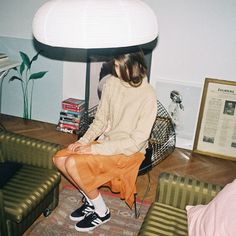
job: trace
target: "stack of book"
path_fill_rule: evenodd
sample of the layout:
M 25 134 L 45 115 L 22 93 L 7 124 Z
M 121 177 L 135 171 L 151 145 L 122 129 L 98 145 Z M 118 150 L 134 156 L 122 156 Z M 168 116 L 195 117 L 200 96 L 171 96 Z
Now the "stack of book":
M 68 133 L 75 133 L 79 130 L 80 124 L 80 119 L 85 109 L 85 101 L 83 100 L 78 99 L 74 98 L 69 98 L 63 101 L 62 102 L 62 109 L 60 113 L 60 118 L 57 126 L 57 130 Z

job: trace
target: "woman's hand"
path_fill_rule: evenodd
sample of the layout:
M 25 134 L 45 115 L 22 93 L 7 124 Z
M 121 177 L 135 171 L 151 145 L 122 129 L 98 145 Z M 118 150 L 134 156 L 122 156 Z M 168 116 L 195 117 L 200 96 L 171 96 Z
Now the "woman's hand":
M 81 154 L 91 154 L 91 146 L 89 145 L 86 145 L 78 147 L 78 150 L 77 148 L 76 153 Z
M 67 147 L 68 150 L 76 152 L 79 147 L 87 145 L 79 142 L 75 142 L 71 144 Z
M 79 142 L 75 142 L 71 144 L 67 147 L 70 151 L 71 151 L 81 154 L 91 154 L 91 149 L 90 145 L 84 144 Z

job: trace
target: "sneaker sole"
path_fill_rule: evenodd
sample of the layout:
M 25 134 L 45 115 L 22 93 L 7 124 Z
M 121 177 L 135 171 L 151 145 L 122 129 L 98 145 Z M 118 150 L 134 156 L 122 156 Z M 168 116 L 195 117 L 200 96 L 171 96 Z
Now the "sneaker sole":
M 75 225 L 75 227 L 76 231 L 81 232 L 86 232 L 91 231 L 98 227 L 107 222 L 112 218 L 110 216 L 110 218 L 104 221 L 100 224 L 93 227 L 87 228 L 80 228 Z
M 77 222 L 82 220 L 86 217 L 84 216 L 78 217 L 74 217 L 70 215 L 69 218 L 73 221 L 77 221 Z

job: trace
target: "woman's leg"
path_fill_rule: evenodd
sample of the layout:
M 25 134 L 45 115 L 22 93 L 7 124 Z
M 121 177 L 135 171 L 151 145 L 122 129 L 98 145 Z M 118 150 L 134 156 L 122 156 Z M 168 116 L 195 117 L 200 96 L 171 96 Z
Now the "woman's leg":
M 79 158 L 78 156 L 76 157 L 72 155 L 65 160 L 65 168 L 70 177 L 79 187 L 82 191 L 90 200 L 93 204 L 95 208 L 95 212 L 96 212 L 101 216 L 102 216 L 106 215 L 107 209 L 105 202 L 104 202 L 102 197 L 99 192 L 98 189 L 94 189 L 94 190 L 88 192 L 85 188 L 83 182 L 83 180 L 81 179 L 76 166 L 75 158 Z
M 65 157 L 61 157 L 53 158 L 53 160 L 58 169 L 76 186 L 80 189 L 91 199 L 93 199 L 97 197 L 99 193 L 100 192 L 96 189 L 90 192 L 87 192 L 84 187 L 83 184 L 83 183 L 79 175 L 74 158 L 76 158 L 73 156 L 69 156 Z
M 81 190 L 86 195 L 91 199 L 93 199 L 97 197 L 99 193 L 97 189 L 91 192 L 84 192 L 83 188 L 82 187 L 82 182 L 79 176 L 75 166 L 74 157 L 70 157 L 70 155 L 66 156 L 61 156 L 57 154 L 57 155 L 54 156 L 53 159 L 54 164 L 67 179 L 77 188 Z M 67 168 L 66 166 L 67 164 Z
M 110 220 L 110 213 L 101 195 L 98 190 L 99 189 L 96 189 L 92 191 L 86 191 L 83 181 L 80 176 L 77 169 L 76 164 L 80 164 L 78 162 L 76 163 L 75 158 L 80 158 L 80 156 L 78 155 L 72 155 L 66 159 L 65 164 L 65 168 L 67 172 L 73 180 L 79 187 L 83 192 L 89 199 L 93 205 L 94 209 L 92 213 L 89 209 L 89 214 L 79 214 L 80 216 L 83 215 L 84 218 L 76 223 L 75 225 L 75 229 L 80 232 L 86 232 L 91 230 Z M 81 208 L 80 208 L 71 214 L 73 214 L 77 211 L 79 213 Z M 87 207 L 86 210 L 87 212 Z
M 60 171 L 67 180 L 77 188 L 79 188 L 79 187 L 75 181 L 71 178 L 65 167 L 65 163 L 67 159 L 70 156 L 54 156 L 53 159 L 54 164 Z

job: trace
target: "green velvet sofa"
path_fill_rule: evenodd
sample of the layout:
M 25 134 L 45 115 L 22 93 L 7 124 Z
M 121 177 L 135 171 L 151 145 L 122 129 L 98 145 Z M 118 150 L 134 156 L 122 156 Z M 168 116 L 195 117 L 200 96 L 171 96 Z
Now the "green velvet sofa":
M 60 174 L 54 167 L 52 160 L 53 154 L 60 149 L 59 145 L 50 143 L 36 139 L 31 138 L 18 134 L 13 133 L 6 131 L 0 131 L 0 160 L 1 180 L 9 174 L 9 175 L 0 186 L 0 236 L 19 236 L 23 234 L 36 219 L 39 216 L 43 213 L 46 216 L 57 206 L 59 197 L 59 185 L 61 178 Z M 7 165 L 8 170 L 4 169 Z
M 161 173 L 158 179 L 158 183 L 155 202 L 151 205 L 149 209 L 138 234 L 140 236 L 165 236 L 169 235 L 178 236 L 188 235 L 187 214 L 185 209 L 186 205 L 191 205 L 206 204 L 211 201 L 222 188 L 222 186 L 199 181 L 193 178 L 180 176 L 168 173 Z

